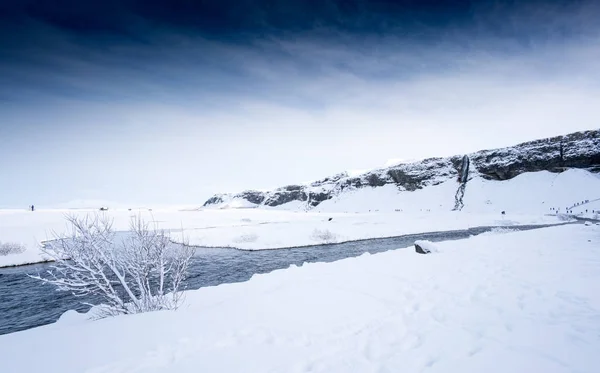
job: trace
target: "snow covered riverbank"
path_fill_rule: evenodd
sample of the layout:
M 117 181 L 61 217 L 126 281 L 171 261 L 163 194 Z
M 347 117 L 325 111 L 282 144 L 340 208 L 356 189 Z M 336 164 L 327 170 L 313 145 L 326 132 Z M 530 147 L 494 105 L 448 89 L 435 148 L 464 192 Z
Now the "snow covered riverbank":
M 480 226 L 505 226 L 539 224 L 552 224 L 564 222 L 557 217 L 538 214 L 526 214 L 510 213 L 505 216 L 495 213 L 455 212 L 449 211 L 413 212 L 334 213 L 255 209 L 206 210 L 193 211 L 163 210 L 151 211 L 130 211 L 124 210 L 110 210 L 104 214 L 114 219 L 115 230 L 128 230 L 130 217 L 140 214 L 146 221 L 155 221 L 159 228 L 172 231 L 174 240 L 182 239 L 181 230 L 191 246 L 232 247 L 249 250 L 269 249 L 311 245 L 383 237 L 388 237 L 416 233 L 465 229 Z M 0 267 L 45 261 L 39 249 L 40 242 L 53 237 L 53 232 L 60 233 L 67 231 L 64 217 L 66 213 L 81 215 L 99 213 L 92 210 L 44 210 L 36 211 L 0 210 L 0 241 L 17 243 L 26 247 L 25 253 L 0 256 Z
M 159 312 L 93 321 L 85 320 L 85 315 L 67 313 L 58 323 L 0 337 L 0 359 L 6 372 L 180 372 L 390 372 L 595 372 L 600 364 L 600 240 L 600 226 L 569 225 L 531 231 L 500 234 L 484 234 L 470 239 L 436 244 L 439 253 L 420 255 L 410 249 L 363 256 L 330 263 L 308 264 L 253 277 L 249 282 L 212 287 L 188 292 L 185 306 L 176 312 Z M 35 351 L 35 359 L 30 358 L 31 351 Z
M 115 230 L 127 230 L 131 216 L 139 214 L 147 221 L 155 221 L 159 228 L 172 231 L 174 240 L 181 240 L 181 229 L 190 244 L 198 246 L 231 247 L 249 250 L 271 249 L 394 236 L 416 233 L 465 229 L 480 226 L 502 226 L 563 223 L 554 209 L 564 212 L 575 203 L 590 199 L 591 203 L 573 208 L 575 214 L 595 219 L 600 179 L 597 175 L 584 170 L 568 170 L 557 175 L 546 171 L 522 174 L 507 181 L 490 181 L 475 177 L 468 184 L 462 212 L 452 211 L 457 185 L 454 180 L 410 192 L 398 190 L 394 184 L 376 188 L 363 188 L 345 193 L 323 203 L 306 213 L 304 204 L 290 203 L 273 208 L 228 208 L 231 204 L 203 209 L 162 208 L 151 211 L 144 209 L 111 208 L 105 214 L 114 219 Z M 44 261 L 39 249 L 40 242 L 53 237 L 53 232 L 61 233 L 66 231 L 64 214 L 82 215 L 98 213 L 97 209 L 44 209 L 33 212 L 22 210 L 0 210 L 0 242 L 16 243 L 27 248 L 24 253 L 0 257 L 0 267 Z

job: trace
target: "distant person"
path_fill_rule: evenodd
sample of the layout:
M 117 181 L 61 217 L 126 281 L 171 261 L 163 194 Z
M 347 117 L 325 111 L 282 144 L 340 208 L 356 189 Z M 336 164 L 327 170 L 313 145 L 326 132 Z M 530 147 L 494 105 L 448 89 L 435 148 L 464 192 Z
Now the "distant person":
M 35 209 L 34 205 L 31 205 L 31 207 L 30 205 L 31 211 L 35 211 Z

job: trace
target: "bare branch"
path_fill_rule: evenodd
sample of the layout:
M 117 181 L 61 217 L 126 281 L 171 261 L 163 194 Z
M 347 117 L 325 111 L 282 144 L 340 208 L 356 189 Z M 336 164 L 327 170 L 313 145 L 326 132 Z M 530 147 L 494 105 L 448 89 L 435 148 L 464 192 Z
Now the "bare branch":
M 96 312 L 96 317 L 102 317 L 164 309 L 176 309 L 182 300 L 181 287 L 186 275 L 194 250 L 187 245 L 174 244 L 164 231 L 158 229 L 155 221 L 152 230 L 149 224 L 143 221 L 140 215 L 131 219 L 129 232 L 126 237 L 117 245 L 117 234 L 113 228 L 113 221 L 106 214 L 80 217 L 67 214 L 66 219 L 69 225 L 66 235 L 54 235 L 55 239 L 46 243 L 42 251 L 55 261 L 45 276 L 29 276 L 42 282 L 51 284 L 64 291 L 69 291 L 79 297 L 91 294 L 99 295 L 103 301 L 103 306 Z

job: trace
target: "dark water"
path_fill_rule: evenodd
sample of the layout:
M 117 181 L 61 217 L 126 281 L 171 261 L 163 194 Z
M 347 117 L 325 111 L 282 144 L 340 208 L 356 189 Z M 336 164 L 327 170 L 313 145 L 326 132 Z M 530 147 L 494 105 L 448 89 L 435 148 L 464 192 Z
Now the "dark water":
M 396 237 L 375 239 L 336 244 L 284 249 L 256 251 L 245 251 L 227 248 L 198 248 L 191 265 L 190 274 L 185 284 L 187 289 L 195 289 L 222 284 L 247 281 L 254 274 L 261 274 L 288 267 L 292 264 L 301 265 L 306 262 L 330 262 L 350 257 L 358 256 L 366 252 L 375 253 L 411 246 L 415 240 L 421 239 L 439 241 L 460 239 L 486 232 L 495 227 L 478 227 L 465 230 L 414 234 Z M 80 304 L 84 302 L 95 304 L 100 303 L 93 297 L 76 297 L 67 292 L 56 291 L 52 285 L 43 285 L 37 280 L 29 278 L 27 274 L 35 275 L 48 269 L 50 264 L 38 264 L 12 268 L 0 268 L 0 335 L 55 322 L 63 312 L 72 309 L 85 312 L 90 307 Z M 543 226 L 509 227 L 514 230 L 526 230 L 539 228 Z

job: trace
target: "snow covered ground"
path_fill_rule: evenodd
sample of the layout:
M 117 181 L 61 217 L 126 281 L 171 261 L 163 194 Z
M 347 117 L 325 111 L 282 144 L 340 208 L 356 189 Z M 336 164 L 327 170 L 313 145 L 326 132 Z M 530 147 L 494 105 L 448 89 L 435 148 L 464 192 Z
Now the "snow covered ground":
M 122 210 L 109 210 L 106 214 L 114 219 L 114 227 L 118 230 L 126 230 L 131 217 L 140 212 L 147 221 L 156 221 L 159 228 L 172 231 L 172 238 L 177 241 L 185 237 L 191 245 L 221 247 L 234 247 L 251 250 L 301 246 L 379 237 L 387 237 L 413 233 L 463 229 L 476 226 L 531 224 L 549 224 L 563 222 L 555 216 L 520 214 L 511 214 L 503 217 L 495 213 L 474 213 L 445 211 L 409 213 L 396 212 L 340 213 L 299 212 L 258 209 L 232 209 L 228 210 L 182 211 L 168 210 L 137 212 Z M 45 260 L 39 250 L 39 242 L 52 238 L 52 231 L 59 233 L 67 231 L 64 218 L 66 213 L 81 215 L 98 213 L 91 210 L 41 210 L 36 212 L 22 211 L 0 211 L 0 241 L 5 242 L 17 242 L 28 248 L 23 254 L 0 256 L 0 266 L 39 262 Z
M 152 213 L 145 209 L 110 209 L 106 213 L 115 220 L 115 230 L 126 230 L 131 216 L 140 213 L 144 219 L 156 221 L 160 228 L 173 231 L 175 240 L 181 239 L 180 229 L 191 244 L 202 246 L 231 247 L 252 250 L 311 245 L 329 242 L 338 242 L 369 238 L 384 237 L 423 232 L 463 229 L 476 226 L 531 224 L 549 224 L 562 222 L 560 217 L 547 215 L 556 212 L 550 208 L 560 208 L 561 213 L 575 202 L 600 198 L 600 177 L 586 171 L 573 169 L 559 174 L 540 172 L 523 174 L 506 181 L 487 181 L 475 176 L 467 185 L 463 212 L 452 212 L 457 185 L 454 180 L 412 192 L 400 192 L 392 185 L 376 188 L 365 188 L 342 194 L 335 198 L 324 202 L 309 212 L 305 212 L 302 204 L 296 201 L 276 208 L 180 209 L 171 208 L 153 209 Z M 39 248 L 39 242 L 53 237 L 52 232 L 62 233 L 66 230 L 64 214 L 95 214 L 98 210 L 84 209 L 49 209 L 32 212 L 24 210 L 0 210 L 0 242 L 11 242 L 24 245 L 27 249 L 24 253 L 0 257 L 0 267 L 43 261 Z M 600 206 L 595 202 L 572 212 L 580 213 Z M 591 212 L 584 216 L 594 217 Z M 503 217 L 500 211 L 507 211 Z
M 438 243 L 434 254 L 419 255 L 411 248 L 328 263 L 309 264 L 255 276 L 248 282 L 216 286 L 188 292 L 185 305 L 177 311 L 158 312 L 91 321 L 73 311 L 66 313 L 58 323 L 0 337 L 0 358 L 3 372 L 93 373 L 144 372 L 399 372 L 528 373 L 597 372 L 600 362 L 600 226 L 569 225 L 531 231 L 481 235 L 465 240 Z

